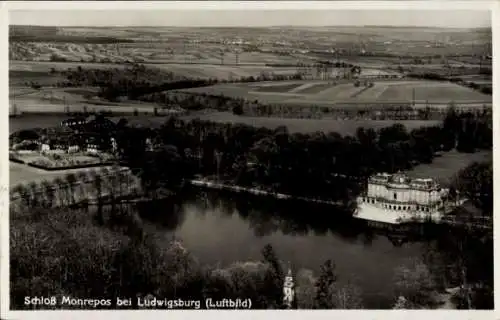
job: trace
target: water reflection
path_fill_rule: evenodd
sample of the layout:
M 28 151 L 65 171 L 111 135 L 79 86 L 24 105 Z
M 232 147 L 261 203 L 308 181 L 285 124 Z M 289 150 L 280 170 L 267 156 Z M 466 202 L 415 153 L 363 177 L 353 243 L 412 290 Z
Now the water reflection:
M 235 217 L 246 222 L 256 238 L 263 238 L 274 234 L 278 231 L 287 236 L 304 236 L 313 235 L 319 237 L 333 234 L 350 243 L 361 241 L 365 246 L 371 246 L 377 236 L 385 236 L 394 246 L 399 247 L 410 241 L 417 241 L 425 235 L 421 232 L 403 232 L 396 230 L 390 231 L 370 228 L 365 222 L 351 218 L 349 212 L 330 206 L 304 203 L 299 201 L 283 201 L 244 194 L 237 194 L 220 191 L 209 191 L 193 189 L 188 189 L 177 197 L 152 203 L 141 204 L 138 208 L 141 217 L 159 225 L 167 231 L 172 231 L 181 228 L 186 219 L 186 215 L 194 206 L 197 215 L 203 216 L 210 214 L 229 219 Z M 412 231 L 423 231 L 421 230 L 408 230 Z

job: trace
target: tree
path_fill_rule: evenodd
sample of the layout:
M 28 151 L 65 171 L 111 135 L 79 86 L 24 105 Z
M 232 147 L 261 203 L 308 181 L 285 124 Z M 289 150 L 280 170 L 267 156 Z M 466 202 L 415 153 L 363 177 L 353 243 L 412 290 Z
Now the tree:
M 78 181 L 79 185 L 79 195 L 80 193 L 79 199 L 87 199 L 89 195 L 88 194 L 86 190 L 87 189 L 87 185 L 89 182 L 89 175 L 87 171 L 85 170 L 81 170 L 76 173 L 76 180 Z
M 101 202 L 102 200 L 102 187 L 103 189 L 102 177 L 99 173 L 94 170 L 93 169 L 90 173 L 90 178 L 92 182 L 92 186 L 94 191 L 96 192 L 95 197 L 98 203 L 98 207 L 97 218 L 98 222 L 102 225 L 104 223 L 104 219 Z
M 298 309 L 314 309 L 316 306 L 315 300 L 316 296 L 316 289 L 315 285 L 316 279 L 315 279 L 312 271 L 310 270 L 301 269 L 297 272 L 296 279 L 296 288 L 295 293 L 297 305 Z
M 242 115 L 244 113 L 243 106 L 240 104 L 236 104 L 232 109 L 233 114 L 238 115 Z
M 481 163 L 475 162 L 460 171 L 457 178 L 454 182 L 454 186 L 461 194 L 465 195 L 467 199 L 471 200 L 476 207 L 480 208 L 483 216 L 492 217 L 493 211 L 493 171 L 492 162 L 483 162 Z
M 332 298 L 330 288 L 337 280 L 335 273 L 335 266 L 331 260 L 327 260 L 321 267 L 320 275 L 316 282 L 316 297 L 315 301 L 317 309 L 331 309 L 335 308 Z
M 31 202 L 31 196 L 27 187 L 23 184 L 19 184 L 14 187 L 12 192 L 15 194 L 15 193 L 19 194 L 24 205 L 29 206 L 30 206 Z
M 268 289 L 266 290 L 269 301 L 268 301 L 270 308 L 282 308 L 283 300 L 282 288 L 284 279 L 284 275 L 282 267 L 279 261 L 273 248 L 269 243 L 262 249 L 262 255 L 264 259 L 264 262 L 269 264 L 270 268 L 266 275 L 266 286 Z
M 38 184 L 35 182 L 30 182 L 28 186 L 31 194 L 32 202 L 32 206 L 36 207 L 40 204 L 41 200 L 41 195 Z
M 404 297 L 403 296 L 399 296 L 397 299 L 396 303 L 394 304 L 393 309 L 402 309 L 406 310 L 410 309 L 414 309 L 414 307 L 411 302 L 410 302 Z
M 77 182 L 77 176 L 73 173 L 68 173 L 65 177 L 66 183 L 66 187 L 69 193 L 70 204 L 74 204 L 76 200 L 75 197 L 75 189 Z
M 363 302 L 361 296 L 361 290 L 357 287 L 351 284 L 343 285 L 337 285 L 336 283 L 329 288 L 332 293 L 332 297 L 333 303 L 337 309 L 363 309 Z
M 42 189 L 45 194 L 47 201 L 46 206 L 50 208 L 53 207 L 53 204 L 55 196 L 55 189 L 52 183 L 47 180 L 43 180 L 41 184 Z
M 56 187 L 57 198 L 58 198 L 57 204 L 58 206 L 62 206 L 66 203 L 67 203 L 69 199 L 65 189 L 66 185 L 65 181 L 60 177 L 57 177 L 54 181 L 54 183 Z
M 433 300 L 433 296 L 436 286 L 428 268 L 422 261 L 416 260 L 411 260 L 406 264 L 396 268 L 394 278 L 396 289 L 396 296 L 406 298 L 412 305 L 424 307 L 430 307 L 435 305 L 435 301 Z
M 446 141 L 444 147 L 445 150 L 448 151 L 455 148 L 458 140 L 458 136 L 462 129 L 462 125 L 457 113 L 454 102 L 451 102 L 446 112 L 446 116 L 443 122 L 443 129 L 446 135 Z

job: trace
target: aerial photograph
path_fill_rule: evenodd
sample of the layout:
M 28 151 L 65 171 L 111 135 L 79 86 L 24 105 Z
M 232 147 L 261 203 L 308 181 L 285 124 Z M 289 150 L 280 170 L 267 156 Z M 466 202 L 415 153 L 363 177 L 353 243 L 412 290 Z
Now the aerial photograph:
M 492 27 L 491 10 L 371 10 L 362 8 L 355 10 L 150 10 L 110 12 L 103 10 L 9 10 L 9 205 L 10 310 L 325 309 L 422 309 L 433 310 L 494 309 L 492 57 Z

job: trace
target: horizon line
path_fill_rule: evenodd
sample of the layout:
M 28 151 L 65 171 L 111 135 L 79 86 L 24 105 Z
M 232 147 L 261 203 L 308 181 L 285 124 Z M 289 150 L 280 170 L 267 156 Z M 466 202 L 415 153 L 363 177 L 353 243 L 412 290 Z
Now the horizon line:
M 71 25 L 53 25 L 31 24 L 21 24 L 9 23 L 9 27 L 13 26 L 22 27 L 38 27 L 83 28 L 91 28 L 95 29 L 100 28 L 159 28 L 163 27 L 178 28 L 243 28 L 250 29 L 277 28 L 275 27 L 284 28 L 330 28 L 343 27 L 364 28 L 368 27 L 391 28 L 403 28 L 408 29 L 412 28 L 429 29 L 488 29 L 492 30 L 492 26 L 457 27 L 449 26 L 430 26 L 408 25 L 280 25 L 258 26 L 227 26 L 229 25 L 221 26 L 189 26 L 167 25 L 123 25 L 109 26 L 103 25 L 99 26 Z

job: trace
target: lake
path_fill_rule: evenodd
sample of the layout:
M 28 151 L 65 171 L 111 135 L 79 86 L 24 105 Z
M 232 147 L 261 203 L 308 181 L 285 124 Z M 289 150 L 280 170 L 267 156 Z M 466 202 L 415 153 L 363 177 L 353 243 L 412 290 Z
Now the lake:
M 332 207 L 315 207 L 304 204 L 291 204 L 285 201 L 273 201 L 246 195 L 229 195 L 225 193 L 197 191 L 185 196 L 178 205 L 158 205 L 141 208 L 140 212 L 146 222 L 146 230 L 168 243 L 174 237 L 181 240 L 183 244 L 201 263 L 225 266 L 237 261 L 262 260 L 261 251 L 266 244 L 272 244 L 279 259 L 286 263 L 290 262 L 295 271 L 302 268 L 311 269 L 317 276 L 321 265 L 329 258 L 336 264 L 336 272 L 340 283 L 350 283 L 362 289 L 364 302 L 368 308 L 390 308 L 392 303 L 394 269 L 414 258 L 420 258 L 423 253 L 423 243 L 407 242 L 399 246 L 392 243 L 393 237 L 386 234 L 378 234 L 365 226 L 358 220 L 344 217 Z M 300 218 L 287 218 L 288 215 Z M 306 221 L 314 219 L 314 223 Z

